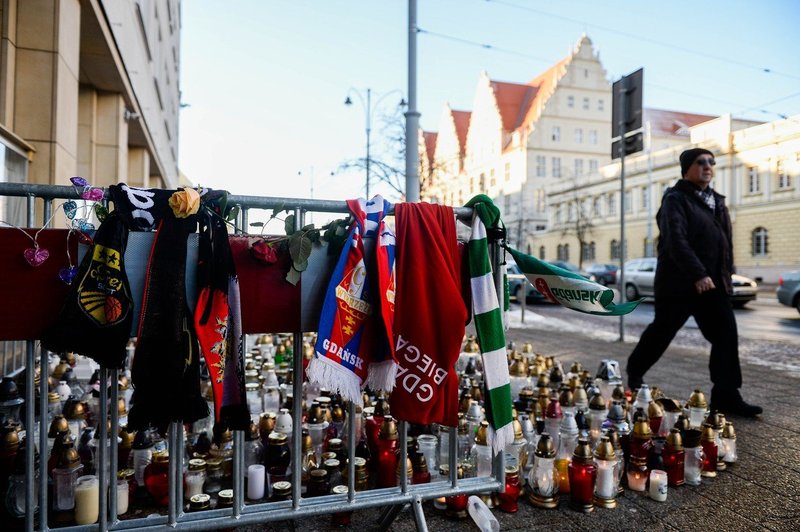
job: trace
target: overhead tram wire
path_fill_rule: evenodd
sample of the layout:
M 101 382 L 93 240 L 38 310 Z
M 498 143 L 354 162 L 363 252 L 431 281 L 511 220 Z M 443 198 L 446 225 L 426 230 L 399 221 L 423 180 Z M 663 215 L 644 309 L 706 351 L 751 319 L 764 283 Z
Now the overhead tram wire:
M 764 73 L 785 77 L 791 79 L 800 80 L 800 75 L 792 74 L 775 70 L 767 67 L 759 66 L 747 63 L 726 57 L 719 56 L 661 41 L 648 37 L 629 33 L 605 26 L 600 25 L 569 17 L 548 12 L 525 6 L 521 6 L 504 0 L 484 0 L 487 2 L 498 4 L 524 11 L 590 27 L 639 41 L 649 43 L 705 58 L 714 60 L 758 71 Z
M 540 57 L 509 49 L 497 47 L 487 43 L 483 43 L 460 37 L 418 28 L 417 32 L 421 34 L 429 35 L 434 37 L 488 50 L 536 60 L 551 65 L 555 64 L 557 61 Z M 667 91 L 713 102 L 729 106 L 740 107 L 746 107 L 740 102 L 732 102 L 668 87 L 662 85 L 646 82 L 644 86 L 656 88 Z M 767 114 L 775 114 L 779 116 L 782 114 L 764 109 L 759 107 L 747 110 L 752 110 Z M 794 96 L 794 94 L 769 103 L 775 103 Z

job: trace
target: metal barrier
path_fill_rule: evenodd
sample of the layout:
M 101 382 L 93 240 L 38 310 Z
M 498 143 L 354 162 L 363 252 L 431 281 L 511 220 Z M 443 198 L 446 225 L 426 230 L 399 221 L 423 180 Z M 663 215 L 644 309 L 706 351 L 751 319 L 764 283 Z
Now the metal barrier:
M 504 453 L 500 453 L 493 459 L 493 476 L 457 479 L 457 437 L 455 428 L 449 428 L 449 479 L 426 484 L 410 485 L 405 474 L 401 474 L 398 487 L 355 492 L 355 435 L 356 407 L 351 402 L 347 409 L 348 457 L 348 493 L 308 498 L 301 497 L 301 449 L 303 378 L 303 332 L 293 332 L 293 433 L 291 455 L 292 496 L 290 501 L 244 504 L 244 431 L 235 431 L 233 439 L 233 507 L 185 513 L 183 499 L 183 452 L 169 452 L 169 501 L 166 515 L 119 520 L 116 491 L 105 497 L 116 478 L 108 479 L 105 467 L 98 467 L 99 491 L 99 522 L 93 525 L 58 527 L 59 531 L 70 532 L 163 528 L 203 530 L 299 518 L 385 506 L 380 525 L 385 530 L 400 512 L 410 504 L 418 530 L 427 530 L 421 502 L 427 500 L 461 494 L 503 491 L 505 483 Z M 244 233 L 248 225 L 250 210 L 257 209 L 293 208 L 296 229 L 303 228 L 307 212 L 349 213 L 345 201 L 334 201 L 230 195 L 229 204 L 239 205 L 241 210 L 235 225 L 237 233 Z M 26 530 L 48 530 L 48 472 L 46 455 L 39 460 L 39 493 L 35 490 L 34 445 L 26 445 L 25 485 L 26 489 Z M 53 212 L 53 201 L 57 199 L 81 199 L 73 187 L 12 183 L 0 183 L 0 196 L 27 197 L 27 217 L 29 228 L 34 226 L 35 202 L 37 198 L 43 200 L 43 220 L 49 219 Z M 40 413 L 38 449 L 47 450 L 48 381 L 47 377 L 48 353 L 29 339 L 25 343 L 25 368 L 14 368 L 15 373 L 39 364 L 42 371 L 39 386 L 39 409 Z M 107 386 L 100 386 L 99 419 L 110 420 L 111 435 L 119 434 L 118 386 L 112 385 L 109 395 Z M 34 428 L 34 371 L 25 371 L 25 429 Z M 114 475 L 118 469 L 118 446 L 99 444 L 98 464 L 110 463 L 109 471 Z M 502 294 L 501 253 L 499 243 L 493 242 L 490 249 L 498 295 Z M 184 441 L 184 424 L 173 422 L 166 438 L 170 449 L 181 449 Z M 398 421 L 400 464 L 407 464 L 407 422 Z M 119 370 L 100 368 L 100 383 L 117 383 Z M 458 219 L 467 220 L 472 217 L 472 208 L 455 208 Z M 108 442 L 108 425 L 101 422 L 98 429 L 100 442 Z M 37 503 L 39 511 L 38 528 L 34 523 Z

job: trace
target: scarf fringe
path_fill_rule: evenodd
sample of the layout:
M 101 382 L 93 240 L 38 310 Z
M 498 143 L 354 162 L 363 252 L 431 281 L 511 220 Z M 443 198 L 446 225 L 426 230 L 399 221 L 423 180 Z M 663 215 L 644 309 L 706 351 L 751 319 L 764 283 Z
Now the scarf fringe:
M 504 451 L 505 447 L 513 442 L 515 438 L 513 424 L 509 423 L 496 430 L 489 426 L 489 433 L 492 443 L 493 456 L 499 453 Z
M 387 393 L 391 393 L 395 385 L 397 371 L 398 365 L 393 359 L 378 362 L 374 362 L 369 365 L 367 378 L 364 384 L 374 391 L 383 391 Z
M 341 395 L 344 400 L 353 402 L 358 406 L 363 407 L 363 399 L 358 377 L 353 372 L 346 368 L 337 364 L 318 352 L 315 357 L 309 363 L 306 372 L 309 381 L 317 383 L 322 387 L 330 390 Z

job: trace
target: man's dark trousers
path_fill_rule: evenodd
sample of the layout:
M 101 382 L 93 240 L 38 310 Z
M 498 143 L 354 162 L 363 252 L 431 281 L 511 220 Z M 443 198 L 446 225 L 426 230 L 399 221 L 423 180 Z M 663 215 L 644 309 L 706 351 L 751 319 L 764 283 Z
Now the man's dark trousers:
M 662 296 L 655 298 L 655 319 L 644 331 L 637 346 L 628 358 L 627 373 L 629 378 L 641 378 L 659 359 L 667 348 L 677 332 L 684 324 L 689 316 L 693 316 L 704 337 L 712 344 L 709 365 L 711 380 L 718 390 L 735 390 L 741 387 L 742 381 L 738 352 L 738 336 L 737 325 L 728 294 L 718 288 L 699 295 L 670 297 Z

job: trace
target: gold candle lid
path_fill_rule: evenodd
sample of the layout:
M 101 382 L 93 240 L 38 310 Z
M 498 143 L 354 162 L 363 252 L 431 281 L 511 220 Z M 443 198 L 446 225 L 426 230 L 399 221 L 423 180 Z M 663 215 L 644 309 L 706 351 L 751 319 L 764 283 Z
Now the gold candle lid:
M 206 461 L 202 459 L 190 459 L 188 465 L 188 471 L 206 471 Z
M 540 436 L 535 452 L 534 451 L 535 456 L 543 458 L 554 458 L 556 453 L 553 441 L 549 433 L 543 432 Z
M 616 455 L 614 447 L 610 440 L 609 436 L 602 436 L 600 441 L 597 447 L 594 452 L 595 458 L 599 460 L 616 460 Z
M 287 496 L 291 494 L 292 486 L 290 482 L 286 481 L 280 481 L 273 484 L 273 495 L 282 497 Z
M 659 418 L 663 417 L 664 411 L 660 404 L 652 400 L 648 405 L 647 414 L 650 419 Z
M 680 430 L 675 428 L 672 428 L 667 436 L 666 441 L 666 448 L 678 451 L 683 449 L 683 443 L 681 435 Z
M 488 445 L 488 421 L 482 421 L 476 433 L 475 440 L 476 444 L 481 445 Z
M 643 440 L 651 439 L 652 435 L 652 432 L 650 427 L 649 420 L 644 414 L 635 422 L 633 430 L 633 437 L 639 439 L 645 439 Z
M 736 436 L 734 428 L 732 423 L 726 421 L 721 437 L 728 439 L 736 440 Z
M 568 407 L 575 406 L 574 396 L 572 392 L 568 387 L 563 387 L 559 395 L 559 402 L 562 407 Z
M 691 408 L 707 408 L 708 405 L 705 397 L 703 393 L 700 389 L 695 389 L 693 393 L 691 394 L 687 404 Z
M 383 425 L 382 423 L 379 434 L 379 439 L 386 440 L 397 440 L 398 438 L 397 426 L 393 418 L 388 415 L 384 417 Z
M 712 425 L 715 431 L 720 431 L 724 428 L 725 420 L 726 422 L 724 414 L 717 412 L 713 412 L 707 417 L 706 422 Z
M 606 410 L 606 401 L 600 393 L 594 394 L 589 402 L 589 410 Z
M 68 422 L 64 416 L 60 415 L 55 415 L 49 427 L 48 438 L 55 438 L 60 433 L 69 432 L 69 426 Z
M 711 424 L 707 423 L 703 423 L 701 437 L 701 441 L 715 441 L 716 437 L 716 432 Z
M 575 449 L 573 455 L 573 463 L 588 464 L 593 462 L 593 455 L 591 447 L 588 440 L 585 438 L 578 438 L 578 444 Z
M 210 495 L 204 493 L 193 495 L 190 499 L 190 510 L 202 510 L 210 508 Z
M 232 489 L 226 489 L 218 492 L 218 504 L 222 506 L 229 506 L 233 504 L 233 498 L 234 494 Z
M 52 391 L 48 393 L 48 402 L 51 403 L 55 403 L 60 402 L 60 396 L 57 392 L 53 391 Z
M 167 463 L 169 460 L 169 455 L 167 451 L 157 451 L 152 454 L 152 461 L 155 463 Z

